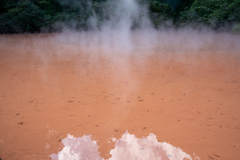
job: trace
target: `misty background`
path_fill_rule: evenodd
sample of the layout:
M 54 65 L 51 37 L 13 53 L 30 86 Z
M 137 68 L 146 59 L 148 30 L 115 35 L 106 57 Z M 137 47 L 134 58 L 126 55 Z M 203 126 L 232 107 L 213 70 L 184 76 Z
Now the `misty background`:
M 174 28 L 179 28 L 187 26 L 191 26 L 195 28 L 200 25 L 216 30 L 222 30 L 236 33 L 240 31 L 240 0 L 0 0 L 0 33 L 27 33 L 50 32 L 60 32 L 66 29 L 79 31 L 96 30 L 120 29 L 126 28 L 131 30 L 135 30 L 139 28 L 144 29 L 151 27 L 157 29 L 173 27 Z

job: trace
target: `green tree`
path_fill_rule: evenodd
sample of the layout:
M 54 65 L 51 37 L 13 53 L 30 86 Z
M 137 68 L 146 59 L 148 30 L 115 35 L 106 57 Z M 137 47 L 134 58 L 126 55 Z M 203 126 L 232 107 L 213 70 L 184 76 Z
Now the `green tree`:
M 227 23 L 231 25 L 231 24 L 240 22 L 240 1 L 238 0 L 196 0 L 193 4 L 189 10 L 187 10 L 187 9 L 180 13 L 181 17 L 180 18 L 180 22 L 183 23 L 187 23 L 198 22 L 203 23 L 212 27 L 213 28 L 217 29 L 226 24 Z

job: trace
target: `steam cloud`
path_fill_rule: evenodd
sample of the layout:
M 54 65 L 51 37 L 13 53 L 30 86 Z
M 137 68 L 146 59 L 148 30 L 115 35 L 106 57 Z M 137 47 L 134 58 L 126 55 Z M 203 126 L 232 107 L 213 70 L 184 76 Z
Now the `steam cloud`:
M 215 33 L 200 25 L 198 29 L 194 29 L 190 27 L 186 27 L 181 29 L 173 29 L 169 24 L 167 28 L 155 29 L 152 25 L 148 15 L 148 7 L 147 5 L 136 0 L 112 0 L 104 2 L 105 9 L 102 23 L 99 25 L 98 18 L 94 12 L 88 22 L 93 30 L 89 31 L 83 31 L 79 32 L 66 28 L 62 34 L 58 34 L 54 37 L 56 42 L 81 46 L 89 49 L 96 48 L 100 50 L 124 50 L 123 54 L 128 54 L 128 51 L 144 50 L 153 49 L 163 53 L 170 52 L 181 52 L 210 50 L 213 51 L 240 51 L 240 45 L 238 45 L 239 40 L 239 36 L 226 33 Z
M 63 34 L 57 36 L 57 40 L 63 43 L 70 43 L 79 45 L 83 46 L 94 47 L 108 48 L 115 49 L 133 49 L 133 28 L 137 32 L 136 34 L 142 37 L 148 34 L 155 35 L 151 32 L 154 30 L 151 24 L 151 22 L 148 16 L 148 9 L 146 5 L 138 3 L 136 0 L 111 0 L 113 1 L 108 1 L 104 3 L 105 8 L 104 15 L 104 19 L 101 25 L 99 26 L 98 22 L 98 18 L 95 13 L 90 17 L 88 22 L 93 30 L 84 32 L 77 32 L 67 28 L 63 32 Z
M 115 148 L 110 151 L 110 154 L 113 156 L 108 160 L 138 159 L 136 160 L 182 160 L 185 158 L 192 160 L 191 156 L 185 153 L 179 148 L 173 146 L 165 142 L 158 142 L 155 135 L 151 134 L 147 137 L 139 139 L 125 131 L 121 139 L 117 140 L 115 144 Z M 78 160 L 83 159 L 88 160 L 86 159 L 93 160 L 91 159 L 100 160 L 105 160 L 100 157 L 98 150 L 98 147 L 95 141 L 92 141 L 90 136 L 85 136 L 77 138 L 73 138 L 73 136 L 67 135 L 69 136 L 62 141 L 65 146 L 58 154 L 53 154 L 50 156 L 54 160 Z M 201 160 L 196 156 L 193 158 L 196 160 Z

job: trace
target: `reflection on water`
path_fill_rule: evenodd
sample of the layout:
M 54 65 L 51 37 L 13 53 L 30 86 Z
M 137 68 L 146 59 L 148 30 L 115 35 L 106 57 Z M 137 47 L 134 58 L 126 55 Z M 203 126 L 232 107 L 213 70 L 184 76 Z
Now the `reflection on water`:
M 127 132 L 125 132 L 120 139 L 115 142 L 115 148 L 110 151 L 110 154 L 113 156 L 108 160 L 125 160 L 129 159 L 142 160 L 185 160 L 192 160 L 191 156 L 185 153 L 179 148 L 173 146 L 165 142 L 158 142 L 155 134 L 151 134 L 147 137 L 141 138 L 137 138 L 133 135 L 132 135 Z M 69 136 L 62 141 L 65 146 L 58 154 L 52 154 L 51 156 L 53 160 L 81 160 L 79 159 L 88 160 L 104 160 L 100 155 L 96 141 L 91 141 L 91 136 L 85 136 L 77 138 L 73 138 L 73 136 L 67 135 Z M 194 160 L 200 160 L 200 157 L 194 157 Z

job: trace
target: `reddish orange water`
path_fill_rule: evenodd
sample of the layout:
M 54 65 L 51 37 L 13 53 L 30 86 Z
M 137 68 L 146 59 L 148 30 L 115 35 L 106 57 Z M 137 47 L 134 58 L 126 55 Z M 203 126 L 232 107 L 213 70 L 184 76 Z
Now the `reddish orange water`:
M 77 137 L 85 135 L 92 135 L 94 140 L 98 140 L 99 150 L 103 158 L 107 158 L 110 149 L 114 147 L 113 143 L 108 143 L 109 139 L 113 137 L 119 138 L 126 131 L 139 137 L 148 136 L 150 132 L 155 134 L 160 142 L 165 141 L 180 148 L 185 152 L 191 155 L 194 153 L 202 159 L 227 159 L 236 160 L 240 159 L 240 64 L 238 50 L 222 50 L 207 48 L 203 50 L 179 51 L 173 48 L 166 50 L 146 48 L 127 51 L 123 48 L 117 50 L 83 47 L 79 45 L 67 43 L 61 43 L 52 39 L 50 35 L 0 35 L 0 73 L 1 77 L 0 88 L 0 156 L 3 160 L 20 159 L 50 159 L 49 155 L 56 153 L 62 149 L 61 141 L 69 133 Z

